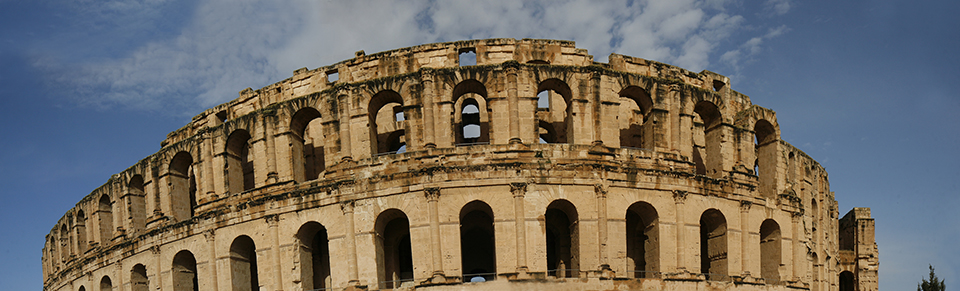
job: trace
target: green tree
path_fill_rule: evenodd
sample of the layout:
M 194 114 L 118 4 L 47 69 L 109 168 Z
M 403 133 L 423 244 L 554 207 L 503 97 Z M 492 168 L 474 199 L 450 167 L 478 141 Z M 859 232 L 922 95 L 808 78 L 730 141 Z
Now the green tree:
M 934 269 L 931 264 L 929 266 L 929 281 L 926 279 L 922 279 L 922 282 L 918 284 L 918 291 L 945 291 L 944 279 L 938 279 L 935 274 Z

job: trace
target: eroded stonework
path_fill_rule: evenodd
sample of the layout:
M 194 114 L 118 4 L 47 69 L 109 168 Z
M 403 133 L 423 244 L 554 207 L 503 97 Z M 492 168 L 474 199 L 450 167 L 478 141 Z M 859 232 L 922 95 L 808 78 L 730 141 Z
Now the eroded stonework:
M 752 104 L 747 96 L 730 89 L 729 78 L 707 71 L 696 73 L 662 63 L 612 53 L 609 63 L 599 63 L 571 41 L 488 39 L 422 45 L 367 55 L 360 51 L 355 58 L 322 68 L 295 70 L 293 77 L 257 90 L 243 89 L 239 98 L 207 110 L 164 139 L 161 150 L 112 177 L 65 214 L 47 236 L 43 256 L 44 290 L 313 290 L 320 289 L 541 290 L 877 290 L 878 253 L 869 208 L 856 208 L 841 218 L 823 166 L 781 139 L 775 112 Z

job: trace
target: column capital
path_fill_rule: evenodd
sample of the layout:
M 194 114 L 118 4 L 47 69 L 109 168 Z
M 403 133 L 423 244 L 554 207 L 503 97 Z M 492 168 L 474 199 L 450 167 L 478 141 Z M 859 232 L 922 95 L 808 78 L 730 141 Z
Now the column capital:
M 428 188 L 424 188 L 424 195 L 428 202 L 434 202 L 438 201 L 440 194 L 440 188 L 438 187 L 426 187 Z
M 683 204 L 685 201 L 688 195 L 688 191 L 682 190 L 673 190 L 672 193 L 673 193 L 673 197 L 676 203 L 679 204 Z
M 527 192 L 527 186 L 528 184 L 524 182 L 515 182 L 509 184 L 511 189 L 511 192 L 515 198 L 520 197 L 524 197 L 526 192 Z

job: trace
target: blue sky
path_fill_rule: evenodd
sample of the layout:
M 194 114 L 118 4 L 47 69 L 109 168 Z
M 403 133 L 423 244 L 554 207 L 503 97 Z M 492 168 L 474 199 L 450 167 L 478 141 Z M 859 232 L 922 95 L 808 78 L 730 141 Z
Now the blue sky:
M 42 286 L 40 259 L 44 237 L 66 210 L 110 177 L 158 150 L 161 139 L 206 108 L 236 98 L 245 87 L 257 88 L 285 79 L 300 67 L 314 68 L 350 58 L 357 49 L 370 53 L 424 43 L 495 37 L 570 39 L 604 63 L 611 52 L 665 62 L 694 71 L 709 70 L 731 77 L 732 88 L 751 97 L 753 103 L 776 110 L 783 138 L 806 152 L 826 168 L 842 214 L 854 207 L 871 207 L 877 224 L 882 290 L 911 290 L 926 273 L 928 263 L 949 283 L 960 274 L 960 221 L 955 214 L 960 207 L 960 70 L 960 20 L 960 1 L 871 1 L 719 0 L 560 2 L 400 1 L 395 2 L 88 0 L 0 1 L 0 185 L 0 262 L 0 284 L 11 290 L 39 290 Z

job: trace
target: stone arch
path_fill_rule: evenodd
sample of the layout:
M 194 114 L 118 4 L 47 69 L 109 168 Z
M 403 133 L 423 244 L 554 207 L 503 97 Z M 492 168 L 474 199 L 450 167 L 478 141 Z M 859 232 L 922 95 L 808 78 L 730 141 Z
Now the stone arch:
M 760 239 L 759 243 L 761 263 L 761 275 L 767 283 L 774 283 L 780 280 L 779 270 L 781 263 L 781 231 L 778 223 L 772 219 L 767 219 L 762 222 L 760 229 Z
M 171 271 L 173 282 L 173 291 L 199 291 L 196 260 L 193 254 L 187 250 L 181 250 L 174 256 Z
M 626 254 L 628 263 L 627 268 L 631 272 L 630 276 L 634 278 L 657 278 L 660 270 L 659 242 L 660 244 L 659 227 L 659 218 L 656 209 L 650 204 L 646 202 L 640 201 L 632 204 L 627 210 L 625 218 L 626 222 Z
M 197 184 L 193 157 L 187 151 L 180 151 L 170 160 L 168 172 L 168 180 L 171 208 L 173 216 L 176 221 L 181 221 L 191 219 L 194 215 L 194 210 L 197 204 Z
M 650 114 L 653 107 L 653 102 L 649 93 L 644 89 L 638 86 L 631 85 L 624 88 L 619 92 L 620 100 L 620 104 L 618 112 L 618 118 L 620 134 L 620 147 L 643 148 L 653 148 L 653 141 L 652 143 L 653 132 L 652 121 L 649 120 Z
M 768 197 L 774 197 L 776 193 L 777 169 L 777 157 L 780 153 L 776 144 L 777 139 L 773 125 L 768 121 L 762 119 L 755 122 L 754 128 L 755 136 L 756 168 L 758 172 L 757 174 L 759 178 L 761 195 Z
M 370 100 L 368 107 L 371 151 L 373 155 L 398 152 L 400 146 L 405 145 L 405 125 L 406 113 L 404 113 L 404 101 L 401 95 L 395 91 L 391 90 L 384 90 L 375 94 Z
M 66 223 L 60 225 L 60 236 L 59 240 L 61 252 L 61 261 L 66 262 L 70 257 L 72 252 L 69 237 L 70 239 L 70 234 L 69 229 Z
M 100 245 L 103 246 L 108 245 L 113 237 L 114 230 L 113 217 L 113 203 L 109 195 L 103 194 L 98 201 L 98 210 L 97 212 L 99 224 L 100 238 Z
M 224 152 L 227 189 L 232 194 L 242 193 L 255 187 L 255 172 L 252 153 L 251 136 L 247 130 L 243 129 L 236 129 L 231 133 L 227 139 Z
M 573 109 L 572 102 L 573 98 L 571 89 L 567 83 L 557 78 L 550 78 L 544 80 L 539 83 L 537 88 L 538 98 L 546 97 L 549 103 L 547 110 L 538 110 L 536 115 L 538 123 L 545 123 L 550 124 L 555 131 L 556 143 L 570 143 L 574 141 L 573 136 L 570 134 L 573 129 L 573 116 L 572 118 Z M 557 99 L 558 95 L 562 100 Z
M 127 185 L 128 217 L 132 230 L 136 232 L 144 229 L 146 221 L 146 203 L 144 187 L 144 180 L 142 175 L 136 174 L 131 177 Z
M 111 279 L 107 275 L 103 276 L 100 282 L 100 291 L 113 291 L 113 285 Z
M 413 280 L 413 261 L 409 225 L 409 221 L 405 213 L 398 209 L 393 208 L 381 212 L 377 217 L 375 224 L 376 239 L 378 280 L 381 288 L 398 288 L 403 282 Z
M 719 109 L 717 105 L 710 101 L 700 101 L 695 104 L 694 111 L 695 115 L 693 137 L 693 151 L 696 173 L 700 175 L 705 175 L 716 176 L 720 174 L 722 158 L 721 153 L 722 131 L 719 126 L 722 124 L 722 117 Z
M 260 290 L 258 278 L 258 272 L 256 248 L 254 241 L 248 235 L 241 235 L 234 239 L 230 247 L 230 261 L 231 279 L 233 290 L 244 291 Z
M 721 280 L 728 275 L 728 258 L 727 225 L 726 220 L 721 211 L 712 208 L 703 212 L 699 220 L 700 228 L 700 251 L 701 273 L 705 275 L 708 280 Z
M 855 285 L 855 279 L 853 273 L 849 271 L 844 271 L 839 274 L 839 291 L 852 291 L 856 290 Z
M 295 112 L 291 118 L 290 125 L 290 130 L 292 134 L 291 150 L 294 181 L 301 182 L 317 179 L 320 173 L 325 170 L 325 138 L 322 127 L 321 121 L 321 114 L 318 110 L 311 107 L 303 107 Z
M 130 283 L 132 291 L 149 291 L 149 279 L 147 275 L 146 267 L 142 264 L 135 264 L 131 270 L 131 276 Z
M 87 240 L 86 227 L 86 217 L 84 212 L 82 209 L 78 209 L 76 217 L 76 224 L 75 222 L 74 227 L 76 234 L 77 239 L 76 241 L 78 253 L 82 254 L 86 251 L 88 244 Z
M 461 269 L 463 273 L 463 282 L 470 282 L 473 277 L 483 277 L 487 282 L 496 278 L 496 245 L 494 224 L 494 217 L 492 209 L 488 204 L 480 200 L 473 200 L 462 207 L 459 215 L 461 256 Z
M 487 104 L 487 91 L 484 84 L 474 79 L 468 79 L 462 81 L 455 86 L 453 92 L 453 98 L 455 106 L 454 120 L 457 144 L 472 143 L 482 143 L 489 142 L 490 120 Z M 470 131 L 474 131 L 477 133 L 472 136 Z
M 302 288 L 304 290 L 324 289 L 332 286 L 328 234 L 326 228 L 318 222 L 311 221 L 302 225 L 297 233 L 297 240 L 299 244 L 298 252 L 299 256 Z
M 78 290 L 79 291 L 86 291 L 85 286 L 83 286 L 81 285 Z
M 576 208 L 570 201 L 563 199 L 558 199 L 551 202 L 547 207 L 544 216 L 546 247 L 547 251 L 546 255 L 548 275 L 560 278 L 569 277 L 579 277 L 579 223 L 578 214 Z

